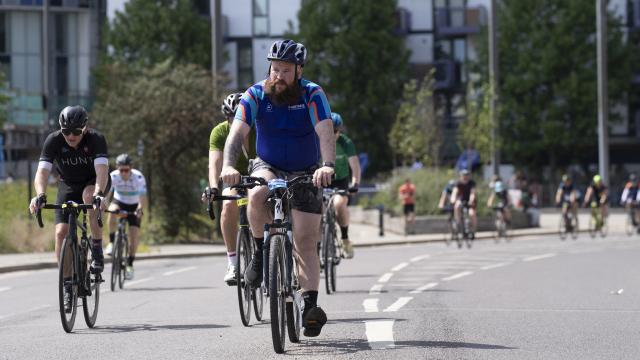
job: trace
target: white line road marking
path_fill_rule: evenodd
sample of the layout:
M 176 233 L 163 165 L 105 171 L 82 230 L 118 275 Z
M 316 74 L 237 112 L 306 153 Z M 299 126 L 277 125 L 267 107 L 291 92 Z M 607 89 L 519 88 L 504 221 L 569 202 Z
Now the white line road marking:
M 557 255 L 556 253 L 548 253 L 546 254 L 538 255 L 534 256 L 530 256 L 522 259 L 522 260 L 526 262 L 539 260 L 553 257 Z
M 153 278 L 154 277 L 149 277 L 147 278 L 143 278 L 138 280 L 126 282 L 126 285 L 130 286 L 135 285 L 152 280 Z
M 51 307 L 51 305 L 47 304 L 43 305 L 41 305 L 27 310 L 25 311 L 18 312 L 0 316 L 0 319 L 3 319 L 11 317 L 36 311 Z
M 574 254 L 594 253 L 597 252 L 604 250 L 602 249 L 582 249 L 580 250 L 573 250 L 569 251 L 569 253 Z
M 481 270 L 486 270 L 493 269 L 512 264 L 509 262 L 503 262 L 505 263 L 500 263 L 489 265 L 482 267 L 481 266 Z
M 469 271 L 464 271 L 459 273 L 458 273 L 442 279 L 444 281 L 449 281 L 457 279 L 473 274 L 473 272 Z
M 387 312 L 393 312 L 397 311 L 412 300 L 414 298 L 412 297 L 400 297 L 398 300 L 391 305 L 382 311 Z
M 190 266 L 192 267 L 188 267 L 176 270 L 170 271 L 163 273 L 163 276 L 169 276 L 180 273 L 193 270 L 197 268 L 194 266 Z
M 373 295 L 378 294 L 380 294 L 383 286 L 382 284 L 376 284 L 372 286 L 369 292 L 369 294 Z
M 391 347 L 394 347 L 393 326 L 395 320 L 383 320 L 381 321 L 365 321 L 366 330 L 366 334 L 369 345 L 372 349 L 383 349 Z
M 384 273 L 378 280 L 378 282 L 383 283 L 385 283 L 389 281 L 389 280 L 393 275 L 393 273 Z
M 426 254 L 425 255 L 417 256 L 410 259 L 410 262 L 417 262 L 426 259 L 430 257 L 430 255 Z
M 378 300 L 380 299 L 374 298 L 369 298 L 364 300 L 362 305 L 367 313 L 376 312 L 378 312 Z
M 410 292 L 412 294 L 416 294 L 421 293 L 426 290 L 430 289 L 438 285 L 438 283 L 437 282 L 433 282 L 424 285 Z
M 404 262 L 399 264 L 390 270 L 393 272 L 395 272 L 400 270 L 404 268 L 409 265 L 407 262 Z
M 11 289 L 11 287 L 0 287 L 0 292 L 6 291 Z

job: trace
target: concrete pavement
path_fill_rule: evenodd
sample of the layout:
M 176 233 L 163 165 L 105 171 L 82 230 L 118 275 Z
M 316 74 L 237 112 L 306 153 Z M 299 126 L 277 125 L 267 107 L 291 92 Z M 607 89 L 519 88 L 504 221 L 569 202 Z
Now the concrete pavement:
M 368 224 L 358 223 L 352 223 L 349 228 L 350 237 L 355 247 L 363 247 L 405 244 L 411 244 L 444 241 L 448 234 L 432 234 L 402 235 L 385 231 L 384 236 L 379 236 L 379 228 Z M 138 254 L 136 260 L 210 256 L 222 256 L 226 254 L 225 246 L 219 244 L 188 244 L 154 245 L 148 246 L 148 251 Z M 0 273 L 16 271 L 41 269 L 57 267 L 54 252 L 45 252 L 43 253 L 9 254 L 0 254 Z M 541 227 L 513 230 L 509 233 L 511 237 L 555 235 L 557 232 L 559 217 L 557 209 L 547 209 L 542 212 L 540 219 Z M 626 216 L 623 211 L 613 211 L 608 218 L 610 232 L 620 234 L 624 232 Z M 579 222 L 581 231 L 586 231 L 590 214 L 582 209 L 579 214 Z M 494 232 L 480 232 L 475 235 L 477 240 L 493 239 Z

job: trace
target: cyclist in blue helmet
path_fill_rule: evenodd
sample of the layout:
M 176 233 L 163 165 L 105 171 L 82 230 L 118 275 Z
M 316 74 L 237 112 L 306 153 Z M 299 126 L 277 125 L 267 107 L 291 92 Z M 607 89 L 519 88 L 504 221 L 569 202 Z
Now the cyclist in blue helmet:
M 353 194 L 358 191 L 360 180 L 360 163 L 352 140 L 342 132 L 343 122 L 340 114 L 332 112 L 331 117 L 333 124 L 336 143 L 335 179 L 332 183 L 332 187 L 348 191 Z M 348 204 L 349 200 L 347 196 L 338 196 L 334 198 L 334 206 L 338 223 L 341 230 L 341 236 L 343 243 L 343 248 L 346 258 L 351 258 L 354 256 L 353 247 L 348 237 L 349 217 Z

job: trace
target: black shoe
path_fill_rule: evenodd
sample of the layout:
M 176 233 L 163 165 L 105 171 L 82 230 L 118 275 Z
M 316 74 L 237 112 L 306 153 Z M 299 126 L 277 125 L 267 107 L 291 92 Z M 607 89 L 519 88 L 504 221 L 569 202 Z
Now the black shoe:
M 65 313 L 71 313 L 72 311 L 72 289 L 71 285 L 64 285 L 63 304 Z
M 90 267 L 91 267 L 90 271 L 94 274 L 98 274 L 102 273 L 104 266 L 104 257 L 102 251 L 102 247 L 94 247 L 92 253 L 92 262 Z
M 303 324 L 304 330 L 303 334 L 307 337 L 316 337 L 320 334 L 322 327 L 327 323 L 327 317 L 325 313 L 320 307 L 316 306 L 308 309 L 306 307 L 303 314 Z
M 263 276 L 262 253 L 256 252 L 252 255 L 252 259 L 249 265 L 245 271 L 244 277 L 246 282 L 253 288 L 258 288 L 262 284 Z

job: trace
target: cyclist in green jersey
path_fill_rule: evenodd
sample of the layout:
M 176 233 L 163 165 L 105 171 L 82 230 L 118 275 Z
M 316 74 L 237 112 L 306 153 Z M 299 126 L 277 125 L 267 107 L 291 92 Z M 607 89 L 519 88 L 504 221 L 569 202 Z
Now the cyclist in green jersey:
M 336 141 L 335 179 L 332 183 L 332 186 L 343 190 L 347 190 L 351 193 L 357 193 L 360 181 L 360 163 L 353 142 L 341 131 L 343 123 L 340 115 L 334 112 L 331 113 Z M 344 251 L 347 258 L 353 258 L 354 254 L 352 245 L 348 237 L 349 215 L 348 206 L 348 197 L 344 196 L 338 196 L 334 198 L 334 206 L 336 211 L 336 215 L 341 231 L 341 237 L 343 241 Z M 349 179 L 350 172 L 352 177 Z
M 231 127 L 230 126 L 243 93 L 234 93 L 227 96 L 221 107 L 221 111 L 225 116 L 226 120 L 214 127 L 210 134 L 209 149 L 209 185 L 212 196 L 219 195 L 218 182 L 222 168 L 224 146 Z M 227 271 L 223 279 L 229 286 L 236 286 L 236 266 L 237 262 L 236 251 L 236 242 L 238 227 L 239 210 L 236 201 L 228 201 L 223 201 L 220 221 L 223 238 L 227 249 L 228 266 Z M 236 165 L 236 169 L 240 171 L 242 175 L 248 175 L 249 160 L 256 157 L 256 140 L 255 131 L 251 131 L 244 141 L 242 147 L 242 153 L 238 158 Z M 222 195 L 236 195 L 236 191 L 223 185 Z M 202 197 L 202 201 L 208 201 L 205 190 Z

